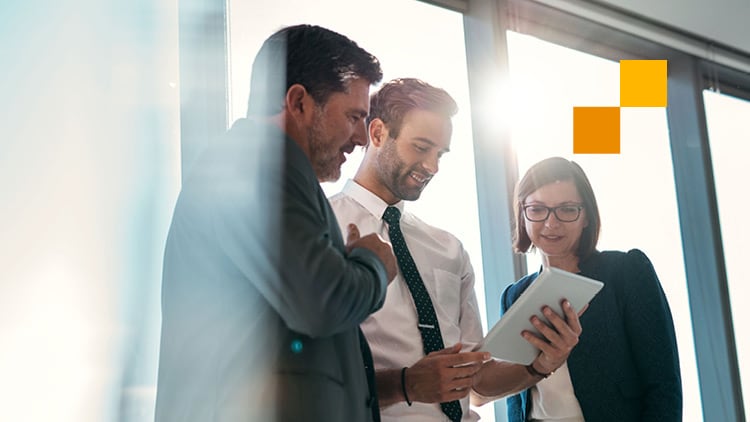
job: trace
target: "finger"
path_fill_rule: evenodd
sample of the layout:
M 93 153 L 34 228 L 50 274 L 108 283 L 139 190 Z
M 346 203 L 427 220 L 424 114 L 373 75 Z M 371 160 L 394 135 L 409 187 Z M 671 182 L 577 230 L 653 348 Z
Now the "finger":
M 360 238 L 360 233 L 358 227 L 354 224 L 352 223 L 347 226 L 348 231 L 347 238 L 347 244 L 349 244 L 355 241 Z
M 465 377 L 461 378 L 456 378 L 453 382 L 454 387 L 453 390 L 459 390 L 470 389 L 473 385 L 474 381 L 472 377 Z
M 563 300 L 561 304 L 566 318 L 564 319 L 558 314 L 552 311 L 549 307 L 545 307 L 543 311 L 545 315 L 552 325 L 552 327 L 556 332 L 548 335 L 547 331 L 543 333 L 547 339 L 554 342 L 556 339 L 549 336 L 558 334 L 566 343 L 575 343 L 578 336 L 582 331 L 578 317 L 574 309 L 567 300 Z
M 459 379 L 470 378 L 479 372 L 483 366 L 481 362 L 472 362 L 471 364 L 459 366 L 451 368 L 450 376 L 455 379 Z
M 566 344 L 576 342 L 575 340 L 581 332 L 581 326 L 575 311 L 567 300 L 563 300 L 562 305 L 566 318 L 564 319 L 558 314 L 552 311 L 549 307 L 545 307 L 543 311 L 545 315 L 550 322 L 555 333 L 539 330 L 544 334 L 546 338 L 552 342 L 556 342 L 560 337 Z
M 455 400 L 459 400 L 467 396 L 470 392 L 473 385 L 473 382 L 471 378 L 464 378 L 456 381 L 451 389 L 447 391 L 442 392 L 440 402 L 447 402 Z
M 439 390 L 436 392 L 435 401 L 440 402 L 446 402 L 463 398 L 470 392 L 473 385 L 473 378 L 461 378 L 442 383 Z
M 438 366 L 450 368 L 456 368 L 472 366 L 480 367 L 482 363 L 490 358 L 489 352 L 466 352 L 464 353 L 458 353 L 435 357 L 436 359 L 440 359 Z
M 531 322 L 540 334 L 543 341 L 546 340 L 550 343 L 555 343 L 560 340 L 560 336 L 558 330 L 563 329 L 569 329 L 565 324 L 565 322 L 547 306 L 545 306 L 542 311 L 548 322 L 543 321 L 540 317 L 532 315 Z
M 485 352 L 468 352 L 464 353 L 459 353 L 427 356 L 432 361 L 436 368 L 444 368 L 444 374 L 449 378 L 471 376 L 481 368 L 484 361 L 489 359 L 489 354 Z
M 550 345 L 547 341 L 535 334 L 530 331 L 524 330 L 521 334 L 523 338 L 534 346 L 539 349 L 544 353 L 551 351 Z
M 454 354 L 459 353 L 463 345 L 459 342 L 450 347 L 435 351 L 431 352 L 426 356 L 432 356 L 443 355 Z
M 582 331 L 582 329 L 579 318 L 579 315 L 572 306 L 569 301 L 565 300 L 562 303 L 562 307 L 566 315 L 566 321 L 567 325 L 572 331 L 573 335 L 579 335 Z
M 452 368 L 450 371 L 446 371 L 446 375 L 449 377 L 443 378 L 439 381 L 439 390 L 442 392 L 469 387 L 473 386 L 474 379 L 472 375 L 468 376 L 452 376 L 459 372 L 465 372 L 466 368 L 461 368 L 460 370 L 456 368 Z
M 453 366 L 460 366 L 474 364 L 482 364 L 491 358 L 490 352 L 464 352 L 458 354 L 454 357 L 457 363 Z

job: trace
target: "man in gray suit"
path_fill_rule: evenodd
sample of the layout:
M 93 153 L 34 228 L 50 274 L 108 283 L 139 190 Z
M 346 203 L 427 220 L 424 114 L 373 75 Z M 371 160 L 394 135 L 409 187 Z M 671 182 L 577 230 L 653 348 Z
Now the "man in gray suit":
M 340 34 L 315 26 L 301 25 L 282 29 L 267 39 L 254 62 L 247 119 L 239 119 L 223 138 L 211 143 L 186 178 L 176 205 L 165 251 L 162 300 L 162 329 L 156 411 L 156 421 L 321 421 L 342 422 L 379 420 L 370 352 L 357 325 L 382 306 L 388 281 L 396 277 L 396 263 L 390 245 L 375 234 L 360 237 L 357 226 L 348 226 L 346 244 L 318 181 L 338 179 L 345 154 L 368 141 L 364 121 L 369 109 L 369 87 L 383 76 L 377 59 Z

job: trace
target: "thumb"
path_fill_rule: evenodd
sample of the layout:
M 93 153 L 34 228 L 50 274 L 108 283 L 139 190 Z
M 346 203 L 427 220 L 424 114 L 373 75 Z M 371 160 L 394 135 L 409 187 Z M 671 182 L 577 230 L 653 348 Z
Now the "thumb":
M 433 356 L 434 355 L 441 355 L 454 354 L 460 352 L 461 348 L 462 348 L 462 344 L 460 342 L 450 347 L 429 353 L 429 355 Z
M 360 233 L 358 227 L 354 224 L 349 224 L 347 227 L 348 231 L 347 238 L 347 244 L 351 243 L 355 241 L 360 238 Z

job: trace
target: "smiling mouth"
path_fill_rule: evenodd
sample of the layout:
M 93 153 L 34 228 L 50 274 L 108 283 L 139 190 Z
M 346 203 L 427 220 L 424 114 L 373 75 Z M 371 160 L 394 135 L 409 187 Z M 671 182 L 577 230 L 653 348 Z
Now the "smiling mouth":
M 424 176 L 422 175 L 414 172 L 410 172 L 410 177 L 420 183 L 423 184 L 427 183 L 431 178 L 432 177 Z

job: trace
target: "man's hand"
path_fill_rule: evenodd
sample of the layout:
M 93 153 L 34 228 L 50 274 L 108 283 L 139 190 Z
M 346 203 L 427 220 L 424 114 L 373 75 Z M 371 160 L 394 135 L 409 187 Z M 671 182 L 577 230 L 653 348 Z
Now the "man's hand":
M 406 392 L 410 400 L 428 403 L 441 403 L 460 399 L 468 395 L 472 388 L 473 377 L 482 366 L 483 361 L 490 359 L 490 355 L 485 352 L 472 352 L 460 353 L 462 345 L 459 343 L 454 346 L 430 353 L 406 370 L 405 381 Z
M 378 256 L 384 265 L 386 270 L 388 283 L 394 280 L 398 271 L 397 262 L 391 244 L 383 239 L 377 233 L 371 233 L 361 238 L 358 227 L 354 224 L 349 224 L 347 237 L 346 248 L 348 254 L 353 248 L 365 248 L 370 250 Z
M 582 309 L 580 313 L 576 312 L 567 300 L 563 300 L 562 307 L 565 314 L 565 320 L 546 306 L 541 310 L 552 325 L 552 328 L 533 315 L 531 322 L 545 338 L 540 338 L 525 330 L 522 334 L 526 340 L 541 350 L 540 354 L 531 364 L 536 371 L 543 374 L 548 374 L 559 368 L 567 359 L 572 350 L 577 343 L 582 330 L 579 317 L 586 308 Z

